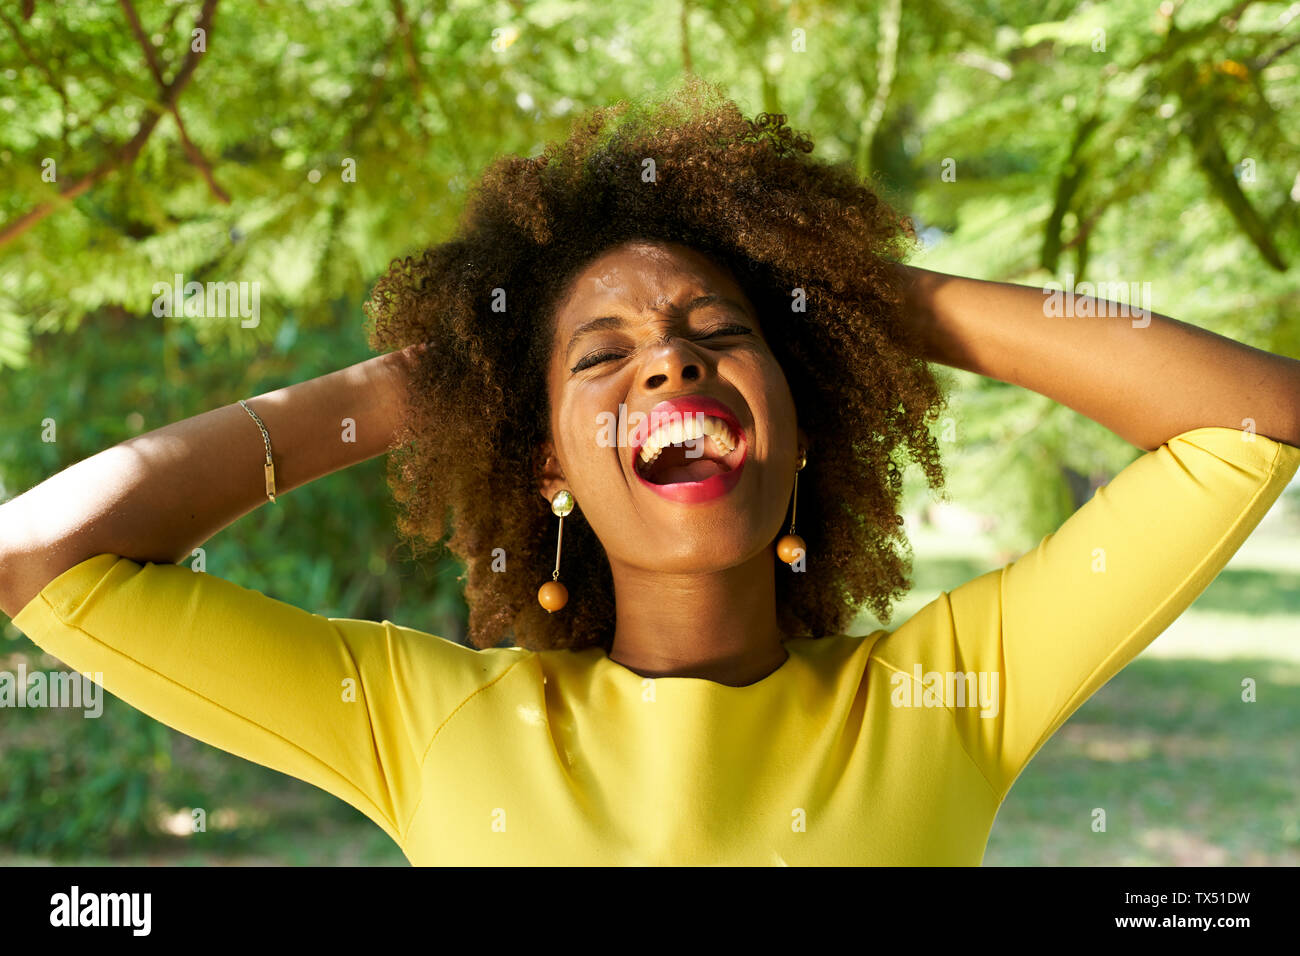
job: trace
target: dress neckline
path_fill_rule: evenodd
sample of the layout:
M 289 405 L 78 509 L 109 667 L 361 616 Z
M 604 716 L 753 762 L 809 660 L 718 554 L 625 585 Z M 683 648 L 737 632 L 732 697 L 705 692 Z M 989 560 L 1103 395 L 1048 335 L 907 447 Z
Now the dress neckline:
M 599 648 L 600 665 L 606 669 L 613 669 L 626 675 L 627 680 L 644 680 L 686 682 L 682 686 L 694 685 L 709 685 L 727 690 L 744 690 L 757 687 L 778 677 L 783 671 L 787 671 L 795 656 L 794 650 L 790 646 L 794 639 L 788 639 L 782 643 L 786 651 L 786 657 L 778 667 L 759 679 L 742 685 L 734 685 L 706 678 L 686 676 L 664 675 L 659 676 L 643 675 L 610 658 L 603 647 Z
M 741 685 L 730 685 L 706 678 L 683 676 L 667 676 L 653 677 L 642 675 L 611 659 L 605 649 L 599 645 L 578 650 L 546 651 L 540 653 L 551 655 L 560 654 L 585 658 L 592 674 L 610 681 L 631 691 L 644 681 L 651 680 L 687 694 L 717 695 L 727 697 L 754 695 L 770 689 L 786 686 L 800 673 L 808 673 L 808 652 L 811 647 L 842 641 L 847 635 L 837 634 L 819 638 L 807 637 L 788 638 L 783 643 L 787 651 L 787 659 L 768 675 L 752 683 Z

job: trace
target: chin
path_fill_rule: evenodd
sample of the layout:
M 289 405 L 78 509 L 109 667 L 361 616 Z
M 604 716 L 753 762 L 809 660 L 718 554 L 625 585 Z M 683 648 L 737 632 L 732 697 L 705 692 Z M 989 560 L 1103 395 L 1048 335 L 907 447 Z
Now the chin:
M 710 573 L 722 571 L 745 564 L 766 548 L 774 548 L 775 536 L 766 538 L 751 529 L 746 533 L 738 533 L 734 525 L 717 532 L 696 525 L 690 532 L 677 537 L 672 542 L 663 542 L 663 547 L 643 550 L 635 556 L 635 563 L 639 566 L 666 573 Z

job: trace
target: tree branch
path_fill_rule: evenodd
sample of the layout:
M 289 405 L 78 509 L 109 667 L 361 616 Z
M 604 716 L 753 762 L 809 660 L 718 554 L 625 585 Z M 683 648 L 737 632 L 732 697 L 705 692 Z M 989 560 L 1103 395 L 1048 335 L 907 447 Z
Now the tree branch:
M 216 181 L 213 171 L 199 149 L 189 137 L 177 105 L 174 99 L 168 104 L 169 111 L 175 120 L 183 148 L 191 164 L 197 167 L 214 195 L 222 203 L 229 204 L 231 200 L 229 195 Z M 167 86 L 156 50 L 143 28 L 131 0 L 119 0 L 133 32 L 144 53 L 146 60 L 160 91 L 165 95 Z
M 402 40 L 403 49 L 413 89 L 414 98 L 418 105 L 420 95 L 421 83 L 421 76 L 410 27 L 402 0 L 392 0 L 392 7 L 397 23 L 397 31 Z
M 1197 101 L 1184 94 L 1188 121 L 1182 130 L 1192 148 L 1193 154 L 1212 190 L 1224 204 L 1242 232 L 1256 248 L 1265 262 L 1276 271 L 1285 272 L 1288 266 L 1274 240 L 1267 224 L 1243 191 L 1234 173 L 1236 164 L 1229 158 L 1223 145 L 1213 114 L 1220 104 L 1213 100 Z M 1193 64 L 1187 63 L 1182 65 L 1177 77 L 1181 89 L 1190 91 L 1196 88 Z
M 879 24 L 880 34 L 877 47 L 877 73 L 875 90 L 868 114 L 860 128 L 857 156 L 857 167 L 859 174 L 864 177 L 871 172 L 871 152 L 875 137 L 883 117 L 895 75 L 900 32 L 901 12 L 901 0 L 886 0 L 880 11 Z
M 1070 151 L 1059 172 L 1056 184 L 1053 207 L 1045 225 L 1044 238 L 1039 265 L 1050 272 L 1055 273 L 1062 248 L 1061 230 L 1065 218 L 1086 175 L 1088 167 L 1082 154 L 1089 139 L 1101 123 L 1100 115 L 1092 112 L 1078 123 Z
M 1252 69 L 1257 72 L 1261 71 L 1281 56 L 1285 54 L 1298 45 L 1300 45 L 1300 36 L 1285 44 L 1271 53 L 1257 59 L 1251 64 Z
M 141 122 L 134 136 L 120 148 L 116 155 L 102 163 L 95 170 L 60 190 L 60 200 L 71 200 L 77 198 L 114 171 L 133 162 L 163 115 L 152 111 Z M 56 204 L 47 202 L 38 205 L 0 228 L 0 245 L 4 245 L 27 231 L 54 211 Z M 203 53 L 191 49 L 184 62 L 164 92 L 164 107 L 174 102 L 191 79 Z M 204 5 L 196 21 L 196 28 L 210 34 L 212 18 L 219 0 L 204 0 Z
M 396 30 L 402 41 L 402 48 L 412 86 L 412 99 L 420 139 L 426 150 L 429 146 L 431 135 L 428 128 L 427 115 L 422 102 L 423 79 L 416 51 L 411 25 L 407 17 L 403 0 L 390 0 L 397 23 Z M 433 95 L 445 117 L 450 122 L 450 117 L 447 113 L 438 84 L 434 82 L 431 87 Z
M 694 73 L 693 69 L 688 22 L 689 16 L 689 0 L 680 0 L 680 41 L 682 53 L 683 69 L 685 73 Z

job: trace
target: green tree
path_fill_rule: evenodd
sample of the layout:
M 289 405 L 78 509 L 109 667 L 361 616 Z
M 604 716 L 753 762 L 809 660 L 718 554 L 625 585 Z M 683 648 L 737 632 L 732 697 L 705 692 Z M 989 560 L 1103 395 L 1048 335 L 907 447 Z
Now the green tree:
M 1149 283 L 1152 308 L 1275 352 L 1300 356 L 1297 298 L 1300 66 L 1294 7 L 1285 3 L 1009 0 L 854 3 L 699 0 L 589 4 L 566 0 L 365 4 L 207 0 L 155 4 L 30 2 L 0 10 L 0 154 L 8 187 L 0 195 L 0 499 L 16 494 L 75 461 L 143 430 L 366 358 L 360 303 L 389 260 L 440 240 L 453 227 L 474 174 L 499 153 L 535 154 L 586 108 L 667 88 L 687 69 L 722 83 L 747 112 L 782 112 L 818 142 L 817 156 L 854 165 L 917 223 L 927 247 L 917 264 L 960 274 L 1040 285 L 1050 280 Z M 208 570 L 326 615 L 387 618 L 459 639 L 465 622 L 454 563 L 408 561 L 396 543 L 379 460 L 320 481 L 232 526 L 204 546 Z M 1027 549 L 1136 452 L 1093 422 L 1023 390 L 956 372 L 949 452 L 956 497 L 1005 515 L 1004 546 Z M 154 314 L 156 286 L 182 280 L 257 283 L 260 321 L 250 327 L 228 317 Z M 0 778 L 12 781 L 0 804 L 81 800 L 84 781 L 66 774 L 37 789 L 32 750 L 0 749 Z M 146 830 L 154 778 L 143 768 L 129 788 L 127 833 Z M 120 721 L 143 754 L 165 753 L 167 745 Z M 30 814 L 0 817 L 0 833 L 20 842 Z M 34 653 L 10 626 L 15 653 Z

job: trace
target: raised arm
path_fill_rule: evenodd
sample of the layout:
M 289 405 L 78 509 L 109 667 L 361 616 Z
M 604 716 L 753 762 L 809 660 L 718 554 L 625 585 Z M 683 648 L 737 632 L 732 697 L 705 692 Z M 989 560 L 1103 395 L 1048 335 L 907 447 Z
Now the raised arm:
M 1154 313 L 1136 319 L 1116 303 L 1075 296 L 1075 315 L 1053 315 L 1043 289 L 953 276 L 900 264 L 906 280 L 909 310 L 927 346 L 927 359 L 1032 389 L 1080 412 L 1144 450 L 1151 451 L 1178 435 L 1199 427 L 1247 428 L 1246 419 L 1253 420 L 1255 433 L 1300 448 L 1300 361 L 1256 349 L 1200 328 Z
M 316 785 L 361 810 L 401 845 L 423 792 L 422 762 L 435 737 L 464 701 L 525 658 L 513 648 L 479 652 L 430 634 L 384 622 L 326 618 L 217 576 L 172 563 L 222 527 L 266 501 L 261 431 L 237 403 L 167 426 L 85 459 L 0 508 L 0 559 L 4 609 L 35 645 L 135 708 L 198 740 Z M 397 352 L 249 400 L 271 433 L 279 492 L 386 451 L 398 434 L 410 357 Z M 341 440 L 345 417 L 355 420 L 355 443 Z
M 895 672 L 908 673 L 917 661 L 925 672 L 986 675 L 1000 694 L 996 708 L 951 707 L 964 748 L 1001 798 L 1033 755 L 1082 703 L 1144 649 L 1204 591 L 1276 501 L 1300 467 L 1300 364 L 1154 313 L 1135 317 L 1090 301 L 1087 315 L 1056 315 L 1046 309 L 1042 289 L 966 279 L 900 265 L 906 274 L 909 316 L 916 321 L 928 359 L 1032 389 L 1087 415 L 1145 451 L 1035 548 L 1011 563 L 939 596 L 880 644 L 877 655 Z
M 55 577 L 90 557 L 107 552 L 140 562 L 174 563 L 189 555 L 193 548 L 268 499 L 265 492 L 263 436 L 252 419 L 237 402 L 163 427 L 123 442 L 76 463 L 0 506 L 0 610 L 13 617 Z M 278 495 L 331 472 L 379 455 L 390 448 L 399 421 L 410 354 L 394 352 L 297 384 L 245 400 L 262 420 L 271 438 Z M 344 418 L 355 420 L 355 442 L 342 441 Z

